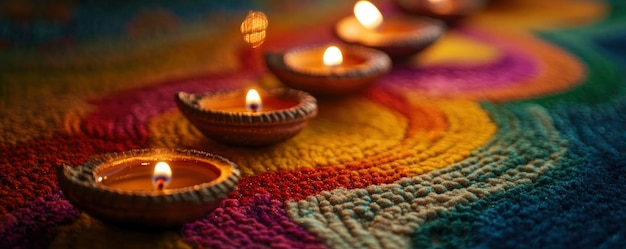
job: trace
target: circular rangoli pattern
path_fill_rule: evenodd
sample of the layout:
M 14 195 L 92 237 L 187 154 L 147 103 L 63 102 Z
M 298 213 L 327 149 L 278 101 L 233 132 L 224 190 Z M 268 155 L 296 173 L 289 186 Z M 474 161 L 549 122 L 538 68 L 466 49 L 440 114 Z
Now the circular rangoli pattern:
M 96 60 L 77 51 L 38 61 L 18 60 L 3 77 L 10 84 L 0 90 L 12 90 L 0 113 L 4 118 L 0 131 L 0 164 L 7 167 L 1 178 L 0 233 L 0 247 L 81 247 L 95 244 L 109 246 L 130 241 L 152 248 L 245 248 L 266 246 L 276 248 L 407 248 L 413 246 L 467 245 L 462 242 L 439 242 L 424 234 L 450 229 L 477 226 L 471 217 L 485 221 L 510 209 L 528 212 L 501 196 L 517 196 L 520 203 L 541 203 L 550 191 L 570 192 L 551 183 L 574 176 L 612 180 L 624 172 L 608 167 L 622 161 L 624 134 L 617 131 L 623 126 L 623 91 L 617 67 L 609 62 L 574 43 L 557 45 L 526 31 L 536 23 L 512 16 L 510 24 L 485 25 L 491 21 L 503 19 L 490 9 L 450 31 L 446 37 L 422 56 L 394 65 L 394 71 L 365 92 L 340 99 L 319 99 L 320 115 L 293 139 L 275 146 L 254 149 L 223 146 L 204 137 L 177 111 L 173 99 L 176 91 L 199 92 L 259 86 L 268 78 L 257 51 L 237 46 L 238 33 L 218 30 L 202 31 L 201 21 L 181 31 L 189 20 L 162 9 L 129 17 L 125 32 L 137 40 L 123 47 L 123 53 L 108 53 L 95 42 L 82 50 L 98 55 Z M 147 147 L 180 147 L 198 149 L 225 156 L 238 164 L 244 176 L 238 187 L 211 215 L 174 230 L 155 234 L 126 231 L 94 219 L 72 207 L 55 185 L 55 169 L 62 164 L 78 165 L 104 153 Z M 297 44 L 333 41 L 330 18 L 306 10 L 303 14 L 321 22 L 314 25 L 301 16 L 289 15 L 290 6 L 283 6 L 280 19 L 294 21 L 268 24 L 281 34 L 273 37 L 268 29 L 267 50 Z M 602 4 L 535 1 L 538 6 L 559 6 L 567 9 L 543 20 L 547 28 L 560 26 L 560 20 L 592 20 L 602 14 Z M 558 101 L 603 102 L 592 83 L 613 87 L 611 100 L 597 107 L 569 106 Z M 604 162 L 608 176 L 585 171 L 591 160 Z M 190 34 L 178 40 L 165 36 L 146 39 L 160 30 Z M 520 5 L 525 8 L 534 1 L 508 1 L 498 6 Z M 587 33 L 570 33 L 561 39 L 570 39 L 586 37 Z M 46 78 L 49 85 L 28 84 L 24 87 L 14 82 L 39 82 Z M 524 227 L 524 221 L 508 220 L 504 223 Z M 52 96 L 56 98 L 33 102 L 31 97 Z M 549 102 L 532 101 L 550 95 Z M 619 181 L 613 180 L 609 185 L 619 189 Z M 518 234 L 510 227 L 501 228 L 511 234 Z M 341 17 L 340 12 L 328 12 L 329 16 Z M 39 74 L 23 73 L 43 68 Z M 532 188 L 526 196 L 519 189 Z M 481 226 L 479 232 L 494 231 Z M 525 103 L 511 102 L 526 99 Z

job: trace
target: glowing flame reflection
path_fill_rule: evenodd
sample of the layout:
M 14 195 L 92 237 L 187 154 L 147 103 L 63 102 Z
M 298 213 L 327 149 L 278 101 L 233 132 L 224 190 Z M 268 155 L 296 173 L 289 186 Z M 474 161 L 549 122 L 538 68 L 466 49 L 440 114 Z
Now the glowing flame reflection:
M 260 46 L 264 41 L 266 37 L 266 30 L 268 27 L 268 20 L 266 16 L 263 12 L 255 11 L 250 11 L 246 17 L 241 24 L 240 29 L 242 35 L 244 40 L 254 48 Z

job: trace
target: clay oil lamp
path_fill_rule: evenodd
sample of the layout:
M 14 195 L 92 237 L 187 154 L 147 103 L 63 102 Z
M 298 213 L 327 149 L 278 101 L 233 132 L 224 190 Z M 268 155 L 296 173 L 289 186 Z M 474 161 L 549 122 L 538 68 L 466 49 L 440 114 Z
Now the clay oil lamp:
M 306 126 L 309 120 L 317 115 L 317 100 L 308 93 L 292 89 L 279 88 L 260 92 L 253 89 L 247 91 L 239 90 L 202 93 L 192 93 L 178 92 L 175 96 L 175 100 L 179 109 L 188 120 L 206 136 L 218 142 L 230 145 L 250 147 L 272 145 L 286 140 L 296 135 Z
M 343 18 L 335 25 L 335 32 L 338 37 L 345 42 L 363 45 L 372 48 L 381 50 L 389 54 L 393 59 L 403 59 L 411 56 L 421 51 L 436 41 L 445 31 L 445 24 L 441 21 L 425 17 L 420 17 L 396 14 L 384 17 L 378 9 L 370 1 L 358 1 L 354 7 L 354 15 Z
M 305 91 L 317 96 L 338 96 L 353 93 L 365 88 L 387 73 L 391 70 L 391 60 L 388 55 L 380 51 L 356 45 L 339 45 L 335 46 L 323 45 L 305 45 L 279 52 L 267 53 L 265 57 L 266 63 L 270 71 L 284 84 L 290 87 Z
M 135 228 L 148 230 L 153 229 L 176 227 L 188 222 L 204 217 L 220 205 L 222 199 L 235 189 L 240 176 L 237 166 L 227 159 L 201 151 L 176 149 L 143 149 L 109 154 L 77 167 L 67 166 L 60 167 L 58 173 L 59 184 L 65 196 L 72 204 L 90 215 L 103 221 Z
M 453 23 L 474 13 L 482 9 L 486 4 L 487 0 L 396 0 L 397 5 L 406 12 L 418 15 L 427 16 L 443 20 L 449 23 Z

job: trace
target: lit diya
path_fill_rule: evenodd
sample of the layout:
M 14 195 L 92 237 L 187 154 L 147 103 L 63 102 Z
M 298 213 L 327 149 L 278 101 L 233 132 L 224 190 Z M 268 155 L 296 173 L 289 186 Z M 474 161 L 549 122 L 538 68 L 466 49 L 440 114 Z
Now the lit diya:
M 310 45 L 298 47 L 282 52 L 267 53 L 265 57 L 268 68 L 277 78 L 287 86 L 309 92 L 317 96 L 334 96 L 352 93 L 365 88 L 390 71 L 392 63 L 388 55 L 380 51 L 356 45 L 331 46 L 325 45 Z
M 453 22 L 472 14 L 482 9 L 486 4 L 487 0 L 396 0 L 397 5 L 402 9 L 410 13 L 418 15 L 428 16 L 444 20 L 448 22 Z
M 227 159 L 201 151 L 176 149 L 144 149 L 110 154 L 77 167 L 65 166 L 59 168 L 58 177 L 59 184 L 66 198 L 75 206 L 92 216 L 104 221 L 142 229 L 164 228 L 173 227 L 204 217 L 220 205 L 222 199 L 235 189 L 240 176 L 237 166 Z
M 259 92 L 251 88 L 248 92 L 240 90 L 203 93 L 192 93 L 178 92 L 175 96 L 175 100 L 179 109 L 188 120 L 206 136 L 216 141 L 226 144 L 240 146 L 261 146 L 275 144 L 286 140 L 296 135 L 306 126 L 309 120 L 317 115 L 317 100 L 308 93 L 292 89 L 275 89 Z
M 425 17 L 417 17 L 405 15 L 394 15 L 383 18 L 382 14 L 373 4 L 368 1 L 358 1 L 354 7 L 354 16 L 349 16 L 340 20 L 335 27 L 335 32 L 339 38 L 346 42 L 357 44 L 381 50 L 387 53 L 394 59 L 400 59 L 408 57 L 423 50 L 437 40 L 445 31 L 445 24 L 441 21 Z

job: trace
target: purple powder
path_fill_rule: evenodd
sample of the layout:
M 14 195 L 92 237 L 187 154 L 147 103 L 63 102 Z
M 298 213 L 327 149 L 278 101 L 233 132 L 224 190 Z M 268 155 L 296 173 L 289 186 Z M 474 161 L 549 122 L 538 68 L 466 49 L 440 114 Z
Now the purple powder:
M 0 224 L 0 234 L 6 237 L 0 239 L 0 248 L 40 248 L 45 247 L 51 242 L 55 235 L 57 226 L 70 223 L 78 218 L 80 211 L 76 209 L 66 200 L 62 198 L 61 190 L 58 190 L 47 196 L 38 198 L 29 203 L 25 206 L 9 214 Z
M 283 203 L 266 194 L 258 194 L 252 197 L 246 198 L 240 201 L 235 199 L 225 199 L 220 207 L 204 219 L 187 224 L 182 229 L 182 236 L 184 241 L 195 246 L 217 248 L 326 248 L 323 244 L 288 218 L 283 208 Z
M 151 118 L 162 113 L 166 110 L 176 107 L 174 100 L 175 93 L 179 91 L 184 91 L 192 93 L 241 88 L 249 75 L 214 75 L 203 78 L 176 80 L 158 85 L 127 91 L 104 98 L 92 101 L 90 102 L 97 106 L 96 110 L 86 117 L 82 125 L 83 131 L 90 136 L 105 137 L 108 139 L 144 139 L 148 137 L 148 125 Z
M 490 37 L 477 31 L 465 29 L 461 29 L 460 32 L 465 34 L 469 37 L 478 40 L 491 44 L 502 51 L 502 56 L 497 60 L 488 64 L 469 66 L 452 65 L 446 66 L 414 67 L 410 65 L 396 65 L 391 73 L 381 80 L 381 84 L 392 87 L 411 88 L 417 89 L 437 95 L 441 93 L 472 91 L 477 91 L 496 88 L 503 88 L 508 86 L 517 84 L 536 75 L 537 71 L 537 63 L 531 56 L 525 53 L 509 41 L 504 41 L 497 38 Z

